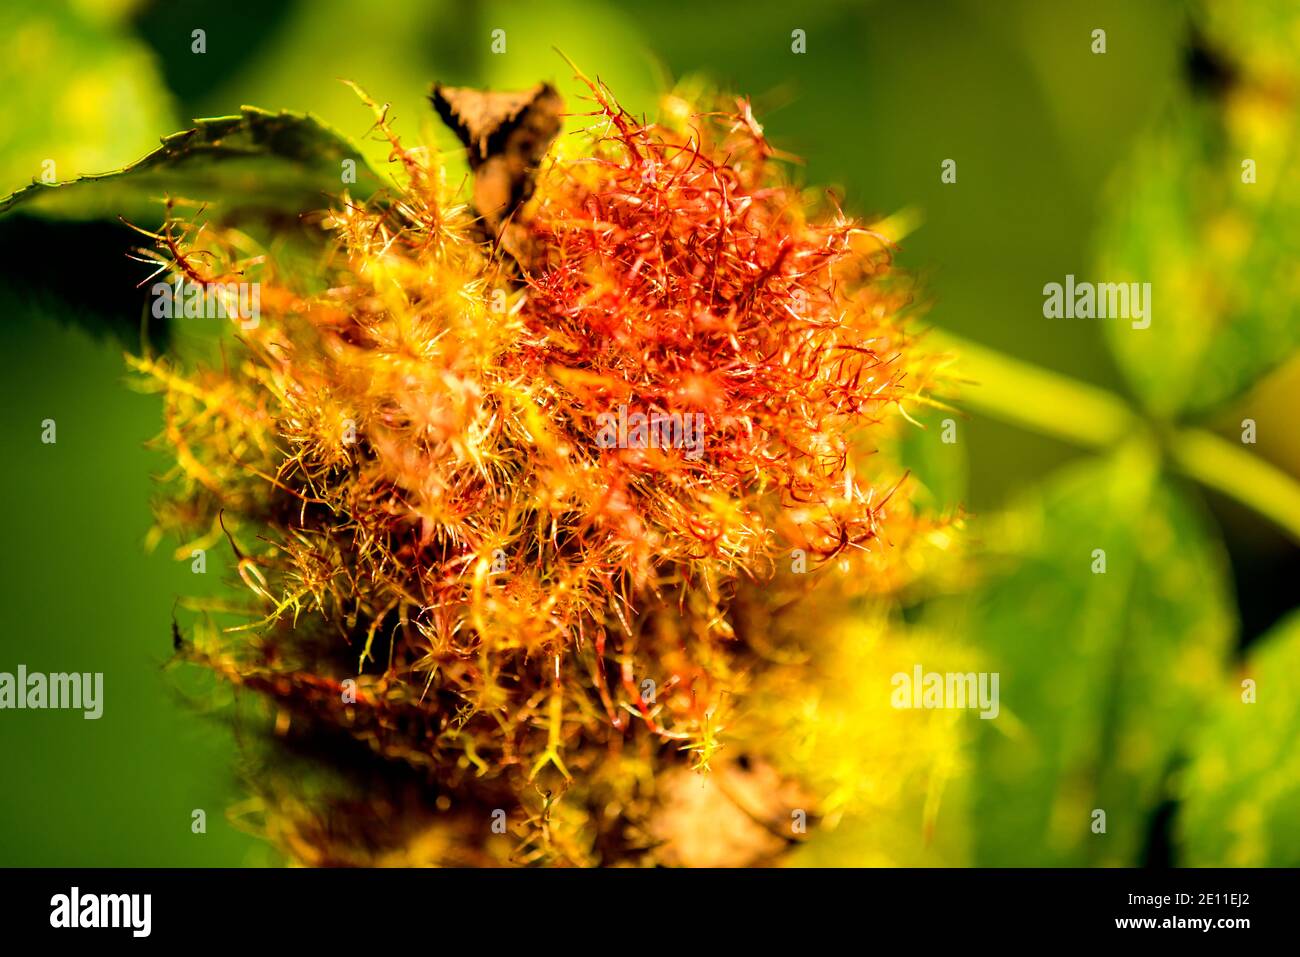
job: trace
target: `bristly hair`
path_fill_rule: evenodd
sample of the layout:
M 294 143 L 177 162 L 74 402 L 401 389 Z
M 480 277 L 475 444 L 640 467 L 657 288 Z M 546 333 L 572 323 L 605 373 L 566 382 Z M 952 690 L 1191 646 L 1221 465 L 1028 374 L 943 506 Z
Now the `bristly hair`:
M 656 774 L 679 765 L 708 768 L 749 685 L 781 639 L 743 625 L 774 620 L 814 590 L 841 595 L 897 585 L 904 547 L 916 526 L 898 465 L 874 454 L 901 400 L 924 387 L 925 366 L 901 322 L 907 291 L 893 281 L 890 243 L 834 209 L 817 209 L 786 179 L 746 101 L 675 126 L 639 123 L 594 83 L 588 124 L 539 168 L 534 197 L 511 215 L 526 237 L 527 257 L 508 257 L 473 229 L 475 213 L 448 196 L 426 153 L 406 149 L 376 111 L 406 180 L 400 194 L 335 209 L 328 222 L 336 243 L 322 275 L 308 284 L 269 254 L 262 269 L 262 322 L 242 334 L 223 367 L 182 370 L 159 358 L 135 361 L 166 398 L 166 444 L 178 462 L 156 507 L 160 526 L 186 543 L 229 541 L 249 594 L 249 621 L 236 631 L 198 630 L 180 653 L 274 702 L 283 726 L 362 741 L 380 758 L 428 774 L 429 797 L 453 795 L 458 807 L 516 796 L 508 810 L 527 861 L 602 863 L 655 860 L 645 821 L 654 813 Z M 597 442 L 601 417 L 621 408 L 703 421 L 701 455 L 663 444 Z M 232 238 L 209 230 L 184 232 L 175 262 L 235 256 Z M 809 575 L 790 574 L 787 556 L 807 555 Z

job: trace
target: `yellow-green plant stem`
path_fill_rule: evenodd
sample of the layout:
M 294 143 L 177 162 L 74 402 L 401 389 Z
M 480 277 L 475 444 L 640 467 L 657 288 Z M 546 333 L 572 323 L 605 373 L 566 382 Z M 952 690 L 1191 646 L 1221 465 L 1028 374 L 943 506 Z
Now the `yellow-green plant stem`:
M 1300 487 L 1290 475 L 1247 451 L 1242 447 L 1217 435 L 1202 430 L 1188 429 L 1175 434 L 1171 447 L 1172 457 L 1181 471 L 1205 485 L 1229 496 L 1272 520 L 1288 531 L 1293 538 L 1300 542 Z
M 1092 449 L 1108 449 L 1150 428 L 1143 418 L 1118 397 L 1109 392 L 1004 355 L 951 334 L 934 330 L 927 337 L 927 345 L 956 355 L 963 382 L 957 403 L 1042 434 Z M 1228 496 L 1268 518 L 1300 543 L 1300 485 L 1290 475 L 1225 439 L 1199 428 L 1175 429 L 1168 445 L 1171 463 L 1185 475 Z
M 959 405 L 967 405 L 1037 432 L 1090 448 L 1108 448 L 1132 437 L 1144 424 L 1121 399 L 1102 389 L 1075 381 L 949 334 L 934 330 L 926 335 L 925 345 L 955 354 L 961 385 L 957 401 Z

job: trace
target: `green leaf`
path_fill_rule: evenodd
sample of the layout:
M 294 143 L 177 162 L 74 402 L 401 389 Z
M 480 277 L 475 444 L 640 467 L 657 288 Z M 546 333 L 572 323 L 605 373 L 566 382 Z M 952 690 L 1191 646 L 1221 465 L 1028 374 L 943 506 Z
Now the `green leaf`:
M 1180 777 L 1181 804 L 1176 827 L 1177 840 L 1185 859 L 1179 862 L 1194 866 L 1300 866 L 1300 750 L 1295 747 L 1300 734 L 1300 615 L 1293 615 L 1255 644 L 1239 674 L 1218 694 L 1212 714 L 1195 743 L 1193 758 Z M 1246 680 L 1254 682 L 1255 703 L 1248 703 Z
M 1098 238 L 1099 281 L 1151 283 L 1150 328 L 1136 329 L 1124 320 L 1104 320 L 1107 336 L 1120 364 L 1139 395 L 1154 413 L 1167 418 L 1208 413 L 1241 393 L 1300 346 L 1300 276 L 1294 267 L 1300 256 L 1300 117 L 1293 104 L 1271 99 L 1261 90 L 1243 89 L 1229 102 L 1186 102 L 1140 145 L 1128 162 Z M 1253 161 L 1256 182 L 1243 182 L 1243 162 Z
M 972 538 L 987 543 L 980 564 L 988 579 L 958 604 L 960 615 L 951 625 L 984 654 L 987 668 L 1000 674 L 1000 716 L 980 721 L 973 768 L 974 863 L 983 866 L 1133 865 L 1140 862 L 1153 811 L 1165 798 L 1165 776 L 1220 678 L 1222 658 L 1235 630 L 1233 603 L 1220 550 L 1208 536 L 1202 515 L 1158 471 L 1149 451 L 1131 445 L 1110 458 L 1069 468 L 1001 520 L 973 524 Z M 1093 833 L 1094 810 L 1105 811 L 1106 833 Z M 1097 550 L 1104 550 L 1105 572 L 1099 569 Z
M 161 147 L 123 170 L 53 185 L 34 183 L 0 201 L 0 215 L 15 209 L 48 216 L 81 220 L 122 216 L 139 224 L 152 225 L 161 217 L 166 197 L 207 204 L 226 221 L 294 215 L 327 207 L 345 190 L 355 199 L 367 199 L 381 184 L 353 145 L 311 116 L 287 112 L 274 113 L 245 106 L 239 115 L 197 120 L 194 128 L 163 138 Z M 344 183 L 345 160 L 355 164 L 356 183 Z

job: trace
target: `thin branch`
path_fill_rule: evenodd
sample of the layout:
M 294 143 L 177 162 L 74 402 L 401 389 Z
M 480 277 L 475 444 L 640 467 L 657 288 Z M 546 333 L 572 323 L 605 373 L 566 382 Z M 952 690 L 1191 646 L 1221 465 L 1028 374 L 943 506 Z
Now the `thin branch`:
M 927 335 L 927 343 L 960 357 L 960 367 L 968 382 L 962 387 L 960 403 L 1013 424 L 1087 448 L 1105 450 L 1148 429 L 1141 417 L 1119 398 L 1104 390 L 1017 360 L 936 329 Z M 1300 543 L 1300 484 L 1289 474 L 1227 440 L 1201 429 L 1176 430 L 1168 446 L 1172 462 L 1184 475 L 1239 502 L 1275 524 Z

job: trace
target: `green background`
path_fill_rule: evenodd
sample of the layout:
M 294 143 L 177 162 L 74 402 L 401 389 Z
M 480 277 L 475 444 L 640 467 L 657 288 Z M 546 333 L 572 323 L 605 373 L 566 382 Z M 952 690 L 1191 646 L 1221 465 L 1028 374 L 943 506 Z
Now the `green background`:
M 230 114 L 243 103 L 311 112 L 359 142 L 371 117 L 337 78 L 346 76 L 392 106 L 398 131 L 454 146 L 423 100 L 429 81 L 511 88 L 551 79 L 578 109 L 571 72 L 552 46 L 601 79 L 634 111 L 653 111 L 659 90 L 695 74 L 751 98 L 772 142 L 804 159 L 801 179 L 837 188 L 847 209 L 862 216 L 916 209 L 924 222 L 903 244 L 902 262 L 923 275 L 933 325 L 1123 395 L 1129 392 L 1098 323 L 1042 321 L 1042 284 L 1091 273 L 1106 191 L 1132 160 L 1135 144 L 1187 86 L 1188 9 L 1174 2 L 816 2 L 798 10 L 788 0 L 499 3 L 238 0 L 228 3 L 7 4 L 0 21 L 0 77 L 7 130 L 0 133 L 0 194 L 29 182 L 47 157 L 56 159 L 60 178 L 123 167 L 193 117 Z M 162 667 L 170 652 L 172 602 L 180 594 L 219 590 L 224 557 L 214 549 L 203 581 L 162 549 L 146 553 L 151 475 L 166 463 L 143 446 L 159 430 L 159 401 L 124 388 L 123 349 L 137 347 L 138 300 L 129 287 L 146 273 L 97 260 L 117 234 L 52 227 L 34 232 L 0 231 L 0 387 L 3 391 L 3 587 L 8 626 L 0 640 L 0 669 L 104 671 L 106 708 L 99 722 L 72 712 L 0 712 L 0 748 L 8 786 L 0 790 L 0 865 L 242 865 L 274 862 L 272 853 L 228 823 L 223 812 L 241 797 L 229 729 L 183 702 L 198 689 Z M 1211 495 L 1169 521 L 1212 529 L 1214 556 L 1226 556 L 1231 577 L 1206 584 L 1189 572 L 1167 585 L 1174 597 L 1217 588 L 1241 625 L 1230 638 L 1236 656 L 1289 609 L 1299 564 L 1293 543 L 1245 509 Z M 1082 452 L 978 415 L 962 424 L 966 503 L 982 536 L 995 527 L 978 524 Z M 1148 796 L 1126 863 L 1167 859 L 1170 825 L 1161 798 Z M 1015 864 L 996 800 L 976 798 L 975 860 Z M 1294 374 L 1252 405 L 1261 423 L 1295 408 Z M 1300 458 L 1293 425 L 1260 451 L 1294 475 Z M 1138 590 L 1127 599 L 1152 612 L 1143 634 L 1180 627 Z M 1011 605 L 1036 584 L 1032 577 L 985 601 Z M 1044 567 L 1087 540 L 1041 544 Z M 945 157 L 958 160 L 958 183 L 942 185 L 938 172 Z M 1208 424 L 1229 434 L 1240 407 L 1230 406 Z M 1088 48 L 1094 27 L 1107 30 L 1108 52 L 1098 57 Z M 40 422 L 58 420 L 58 444 L 40 443 Z M 1085 633 L 1077 644 L 1079 674 L 1092 674 Z M 382 146 L 366 140 L 362 148 L 376 169 L 386 160 Z M 1025 633 L 1052 638 L 1054 623 L 1026 621 Z M 207 834 L 190 832 L 194 808 L 207 810 Z M 490 53 L 491 31 L 506 30 L 507 53 Z M 794 28 L 807 31 L 807 54 L 790 52 Z M 190 51 L 194 28 L 207 30 L 207 53 Z M 1029 773 L 993 763 L 989 775 Z M 38 273 L 55 292 L 34 293 Z

